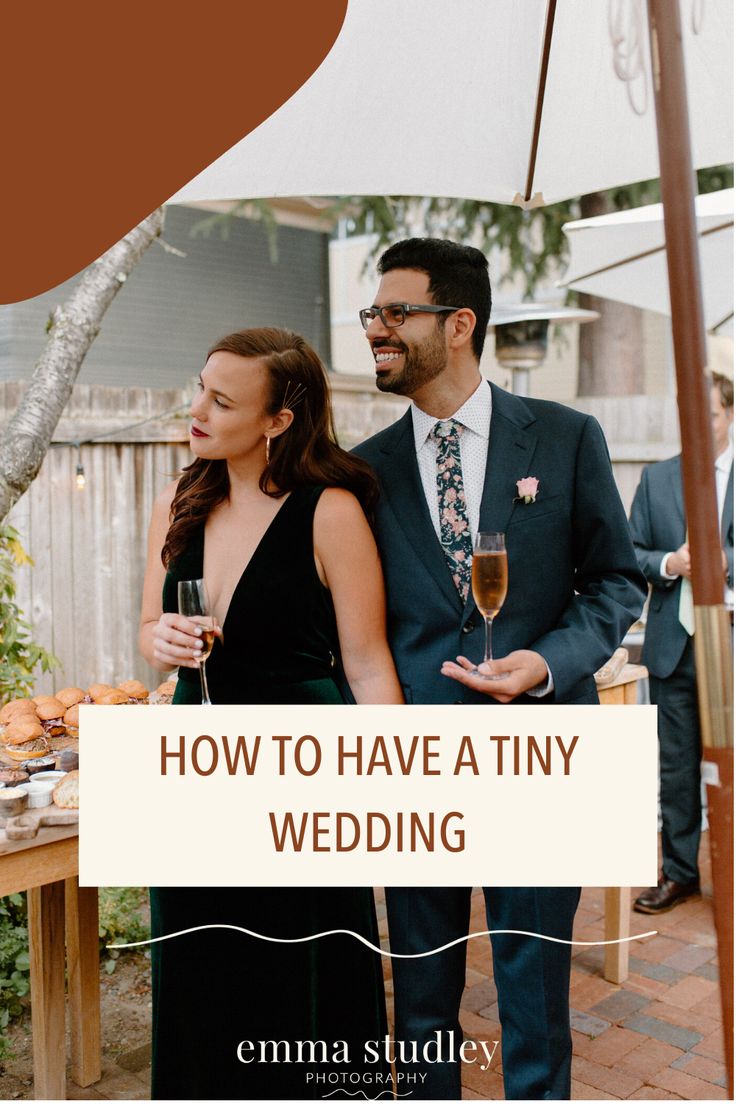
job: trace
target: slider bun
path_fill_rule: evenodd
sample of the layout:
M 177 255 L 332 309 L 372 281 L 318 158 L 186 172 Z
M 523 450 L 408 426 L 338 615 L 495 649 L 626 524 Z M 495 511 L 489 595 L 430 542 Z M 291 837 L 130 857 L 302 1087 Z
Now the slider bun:
M 56 696 L 67 709 L 77 704 L 84 699 L 85 693 L 80 687 L 70 687 L 59 691 Z
M 177 684 L 175 680 L 170 680 L 161 683 L 157 688 L 155 692 L 156 694 L 164 696 L 173 696 L 175 692 Z
M 61 718 L 66 710 L 65 706 L 58 698 L 52 697 L 41 701 L 36 704 L 36 714 L 39 719 L 47 721 Z
M 120 683 L 118 688 L 132 698 L 139 700 L 144 700 L 148 698 L 149 692 L 147 688 L 138 680 L 132 679 Z
M 13 699 L 7 702 L 0 710 L 0 724 L 8 723 L 14 717 L 20 714 L 29 714 L 35 717 L 35 704 L 29 699 L 23 699 Z
M 111 688 L 108 692 L 95 699 L 95 704 L 110 705 L 116 705 L 127 704 L 129 700 L 129 696 L 121 690 Z
M 79 727 L 79 704 L 74 704 L 66 710 L 63 719 L 65 724 L 68 726 Z
M 25 721 L 18 719 L 7 726 L 2 736 L 3 742 L 7 745 L 17 745 L 43 737 L 44 731 L 41 725 L 36 721 Z
M 4 748 L 4 756 L 17 762 L 43 757 L 48 754 L 49 750 L 48 740 L 41 738 L 18 746 L 8 746 Z
M 114 688 L 108 684 L 93 684 L 88 688 L 88 693 L 94 702 L 98 702 L 99 698 L 108 693 Z

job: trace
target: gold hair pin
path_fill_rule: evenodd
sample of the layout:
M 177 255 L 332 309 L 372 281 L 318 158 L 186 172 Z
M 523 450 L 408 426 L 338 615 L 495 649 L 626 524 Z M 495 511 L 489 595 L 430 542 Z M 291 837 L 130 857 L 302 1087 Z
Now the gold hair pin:
M 293 392 L 290 393 L 292 386 L 292 381 L 288 380 L 281 406 L 282 409 L 292 410 L 303 398 L 306 393 L 306 387 L 302 384 L 295 384 Z

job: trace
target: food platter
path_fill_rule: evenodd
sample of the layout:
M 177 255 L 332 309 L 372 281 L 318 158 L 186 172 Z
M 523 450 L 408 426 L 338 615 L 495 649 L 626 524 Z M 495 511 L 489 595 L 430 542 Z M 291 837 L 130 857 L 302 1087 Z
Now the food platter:
M 78 811 L 79 729 L 79 705 L 84 704 L 111 706 L 134 706 L 171 703 L 176 685 L 174 681 L 166 681 L 151 693 L 139 680 L 127 680 L 114 687 L 104 683 L 95 683 L 86 690 L 79 687 L 67 687 L 52 695 L 10 699 L 0 709 L 0 828 L 20 819 L 25 822 L 14 826 L 20 834 L 6 833 L 8 839 L 32 838 L 22 832 L 35 833 L 39 827 L 72 824 L 77 817 L 70 815 Z

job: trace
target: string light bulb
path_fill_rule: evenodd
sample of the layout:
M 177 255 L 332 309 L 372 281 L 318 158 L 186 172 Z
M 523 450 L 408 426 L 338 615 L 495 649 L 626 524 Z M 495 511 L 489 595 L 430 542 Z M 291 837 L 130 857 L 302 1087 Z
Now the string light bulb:
M 75 479 L 77 490 L 83 490 L 86 485 L 86 478 L 84 468 L 82 461 L 81 448 L 81 442 L 76 442 L 74 443 L 77 453 L 77 459 Z
M 70 447 L 76 449 L 77 455 L 77 461 L 75 473 L 75 482 L 77 490 L 83 490 L 86 486 L 87 481 L 81 455 L 81 446 L 100 442 L 119 433 L 124 430 L 129 430 L 172 416 L 178 416 L 184 411 L 189 409 L 190 403 L 186 402 L 163 412 L 158 412 L 132 424 L 126 424 L 86 439 L 82 441 L 54 441 L 50 442 L 50 448 L 63 447 Z

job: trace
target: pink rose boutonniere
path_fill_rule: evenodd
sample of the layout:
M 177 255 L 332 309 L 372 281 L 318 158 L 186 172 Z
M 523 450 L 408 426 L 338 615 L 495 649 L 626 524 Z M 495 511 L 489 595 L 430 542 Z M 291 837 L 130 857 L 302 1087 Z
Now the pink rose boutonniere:
M 525 504 L 530 504 L 535 502 L 539 486 L 539 479 L 535 477 L 527 477 L 521 479 L 516 482 L 517 494 L 517 500 L 523 500 Z

